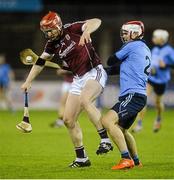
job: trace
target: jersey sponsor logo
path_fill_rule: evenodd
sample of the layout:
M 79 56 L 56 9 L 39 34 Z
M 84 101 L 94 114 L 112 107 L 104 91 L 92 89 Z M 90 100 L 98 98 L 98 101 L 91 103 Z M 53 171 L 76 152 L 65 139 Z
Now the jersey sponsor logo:
M 67 45 L 63 42 L 61 43 L 61 47 L 59 51 L 59 54 L 60 58 L 66 57 L 68 53 L 70 53 L 75 47 L 76 43 L 73 41 L 72 40 L 69 46 L 65 46 Z

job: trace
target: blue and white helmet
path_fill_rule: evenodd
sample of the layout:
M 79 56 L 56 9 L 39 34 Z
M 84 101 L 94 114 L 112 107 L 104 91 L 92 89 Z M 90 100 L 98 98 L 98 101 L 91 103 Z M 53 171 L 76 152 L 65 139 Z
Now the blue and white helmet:
M 144 35 L 144 26 L 143 22 L 139 21 L 129 21 L 122 25 L 120 35 L 121 33 L 121 39 L 122 37 L 122 33 L 128 33 L 130 37 L 130 39 L 134 40 L 137 39 L 142 39 Z M 138 34 L 137 35 L 133 37 L 132 35 L 134 34 Z

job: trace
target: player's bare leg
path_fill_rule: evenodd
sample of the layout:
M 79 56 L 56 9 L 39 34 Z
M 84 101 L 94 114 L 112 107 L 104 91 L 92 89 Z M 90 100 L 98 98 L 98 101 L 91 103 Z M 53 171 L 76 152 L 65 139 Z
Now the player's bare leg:
M 82 132 L 78 124 L 77 123 L 77 119 L 79 114 L 81 110 L 80 104 L 79 97 L 80 96 L 76 95 L 70 93 L 67 99 L 64 115 L 63 119 L 66 127 L 67 127 L 68 130 L 71 137 L 73 143 L 75 147 L 77 147 L 82 146 L 83 142 L 82 141 Z
M 161 95 L 162 96 L 156 95 L 155 98 L 155 105 L 157 112 L 157 117 L 154 123 L 153 131 L 156 132 L 158 132 L 160 130 L 161 126 L 161 122 L 162 114 L 164 110 L 164 104 L 162 100 L 163 96 Z
M 132 168 L 134 165 L 134 163 L 129 153 L 125 137 L 122 129 L 118 124 L 118 119 L 119 121 L 118 115 L 115 111 L 111 110 L 101 119 L 102 123 L 104 126 L 108 131 L 112 138 L 112 139 L 117 146 L 121 154 L 121 156 L 122 160 L 119 163 L 119 164 L 112 167 L 113 170 L 118 169 Z
M 124 135 L 127 145 L 129 152 L 131 156 L 134 161 L 134 164 L 137 166 L 142 166 L 142 165 L 139 160 L 138 155 L 136 142 L 134 138 L 131 133 L 127 130 L 124 129 L 123 131 Z
M 132 132 L 136 133 L 141 131 L 143 129 L 143 125 L 142 122 L 145 116 L 147 110 L 147 106 L 145 106 L 142 110 L 142 111 L 138 113 L 137 118 L 137 123 L 133 129 L 132 128 Z
M 68 92 L 64 92 L 61 96 L 60 103 L 60 107 L 58 109 L 58 114 L 59 118 L 54 122 L 49 125 L 52 127 L 60 127 L 64 126 L 63 117 L 64 112 L 65 108 L 66 101 L 68 96 Z
M 91 121 L 97 129 L 102 129 L 103 127 L 100 121 L 101 115 L 100 111 L 96 108 L 93 102 L 101 93 L 102 91 L 102 86 L 97 82 L 99 81 L 93 80 L 88 80 L 82 92 L 81 93 L 80 100 L 81 98 L 81 103 L 83 107 L 88 114 L 89 117 Z
M 93 123 L 97 130 L 101 139 L 101 141 L 98 149 L 96 152 L 97 154 L 101 154 L 106 153 L 111 150 L 113 150 L 109 137 L 108 137 L 106 129 L 104 129 L 102 124 L 100 120 L 101 118 L 101 112 L 98 110 L 93 102 L 101 93 L 102 91 L 102 87 L 99 83 L 98 81 L 90 79 L 90 80 L 87 81 L 85 86 L 81 93 L 80 100 L 81 100 L 81 104 L 83 108 L 87 113 L 91 122 Z
M 69 133 L 75 148 L 76 155 L 76 159 L 71 165 L 70 163 L 70 167 L 79 167 L 90 166 L 90 162 L 85 152 L 82 139 L 83 138 L 82 133 L 82 131 L 77 121 L 78 116 L 81 111 L 80 100 L 78 95 L 75 95 L 70 93 L 68 96 L 66 103 L 64 115 L 63 119 L 66 127 L 67 127 Z
M 142 109 L 143 110 L 139 112 L 136 119 L 137 119 L 137 124 L 136 125 L 132 130 L 132 132 L 136 132 L 134 133 L 141 131 L 143 127 L 142 122 L 145 116 L 147 110 L 147 106 L 146 106 Z M 149 83 L 147 83 L 147 87 L 146 91 L 147 93 L 147 97 L 149 97 L 152 92 L 153 88 Z

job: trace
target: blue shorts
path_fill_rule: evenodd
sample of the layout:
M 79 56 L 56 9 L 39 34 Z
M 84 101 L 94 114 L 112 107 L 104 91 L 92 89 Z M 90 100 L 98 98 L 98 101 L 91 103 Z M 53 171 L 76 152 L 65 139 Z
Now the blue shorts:
M 148 83 L 152 86 L 155 93 L 155 94 L 160 96 L 164 94 L 166 90 L 167 84 L 167 83 L 160 84 L 152 82 L 151 80 L 148 80 Z
M 129 129 L 135 120 L 138 113 L 145 107 L 147 100 L 147 96 L 146 96 L 142 94 L 136 93 L 132 93 L 119 97 L 119 102 L 115 104 L 111 109 L 118 113 L 119 119 L 119 126 L 125 129 Z

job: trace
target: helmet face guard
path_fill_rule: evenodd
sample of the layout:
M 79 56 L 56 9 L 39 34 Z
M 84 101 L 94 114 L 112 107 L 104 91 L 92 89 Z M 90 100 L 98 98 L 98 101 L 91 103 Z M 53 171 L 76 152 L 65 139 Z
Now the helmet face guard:
M 57 13 L 53 12 L 50 12 L 44 16 L 40 22 L 40 28 L 43 33 L 44 33 L 46 38 L 53 40 L 59 37 L 54 37 L 53 38 L 53 34 L 51 38 L 50 37 L 48 34 L 52 33 L 52 35 L 54 30 L 56 32 L 57 30 L 57 35 L 59 36 L 61 34 L 62 28 L 62 22 L 60 17 Z
M 124 35 L 128 35 L 130 33 L 128 31 L 124 30 L 121 28 L 120 31 L 120 37 L 122 42 L 125 43 L 126 41 L 124 37 Z
M 120 31 L 120 35 L 121 39 L 123 42 L 124 43 L 130 40 L 134 40 L 142 39 L 144 35 L 144 24 L 140 21 L 131 21 L 129 22 L 128 22 L 122 25 L 122 27 Z M 129 39 L 129 40 L 126 40 L 124 36 L 125 35 L 127 35 Z
M 45 38 L 49 39 L 48 33 L 52 31 L 51 29 L 49 30 L 44 30 L 42 29 L 43 34 L 44 32 Z
M 62 32 L 57 29 L 51 29 L 49 30 L 42 30 L 42 31 L 44 34 L 46 39 L 53 40 L 55 40 L 59 38 L 61 33 Z M 52 33 L 55 32 L 57 33 Z M 52 35 L 49 35 L 50 34 Z

